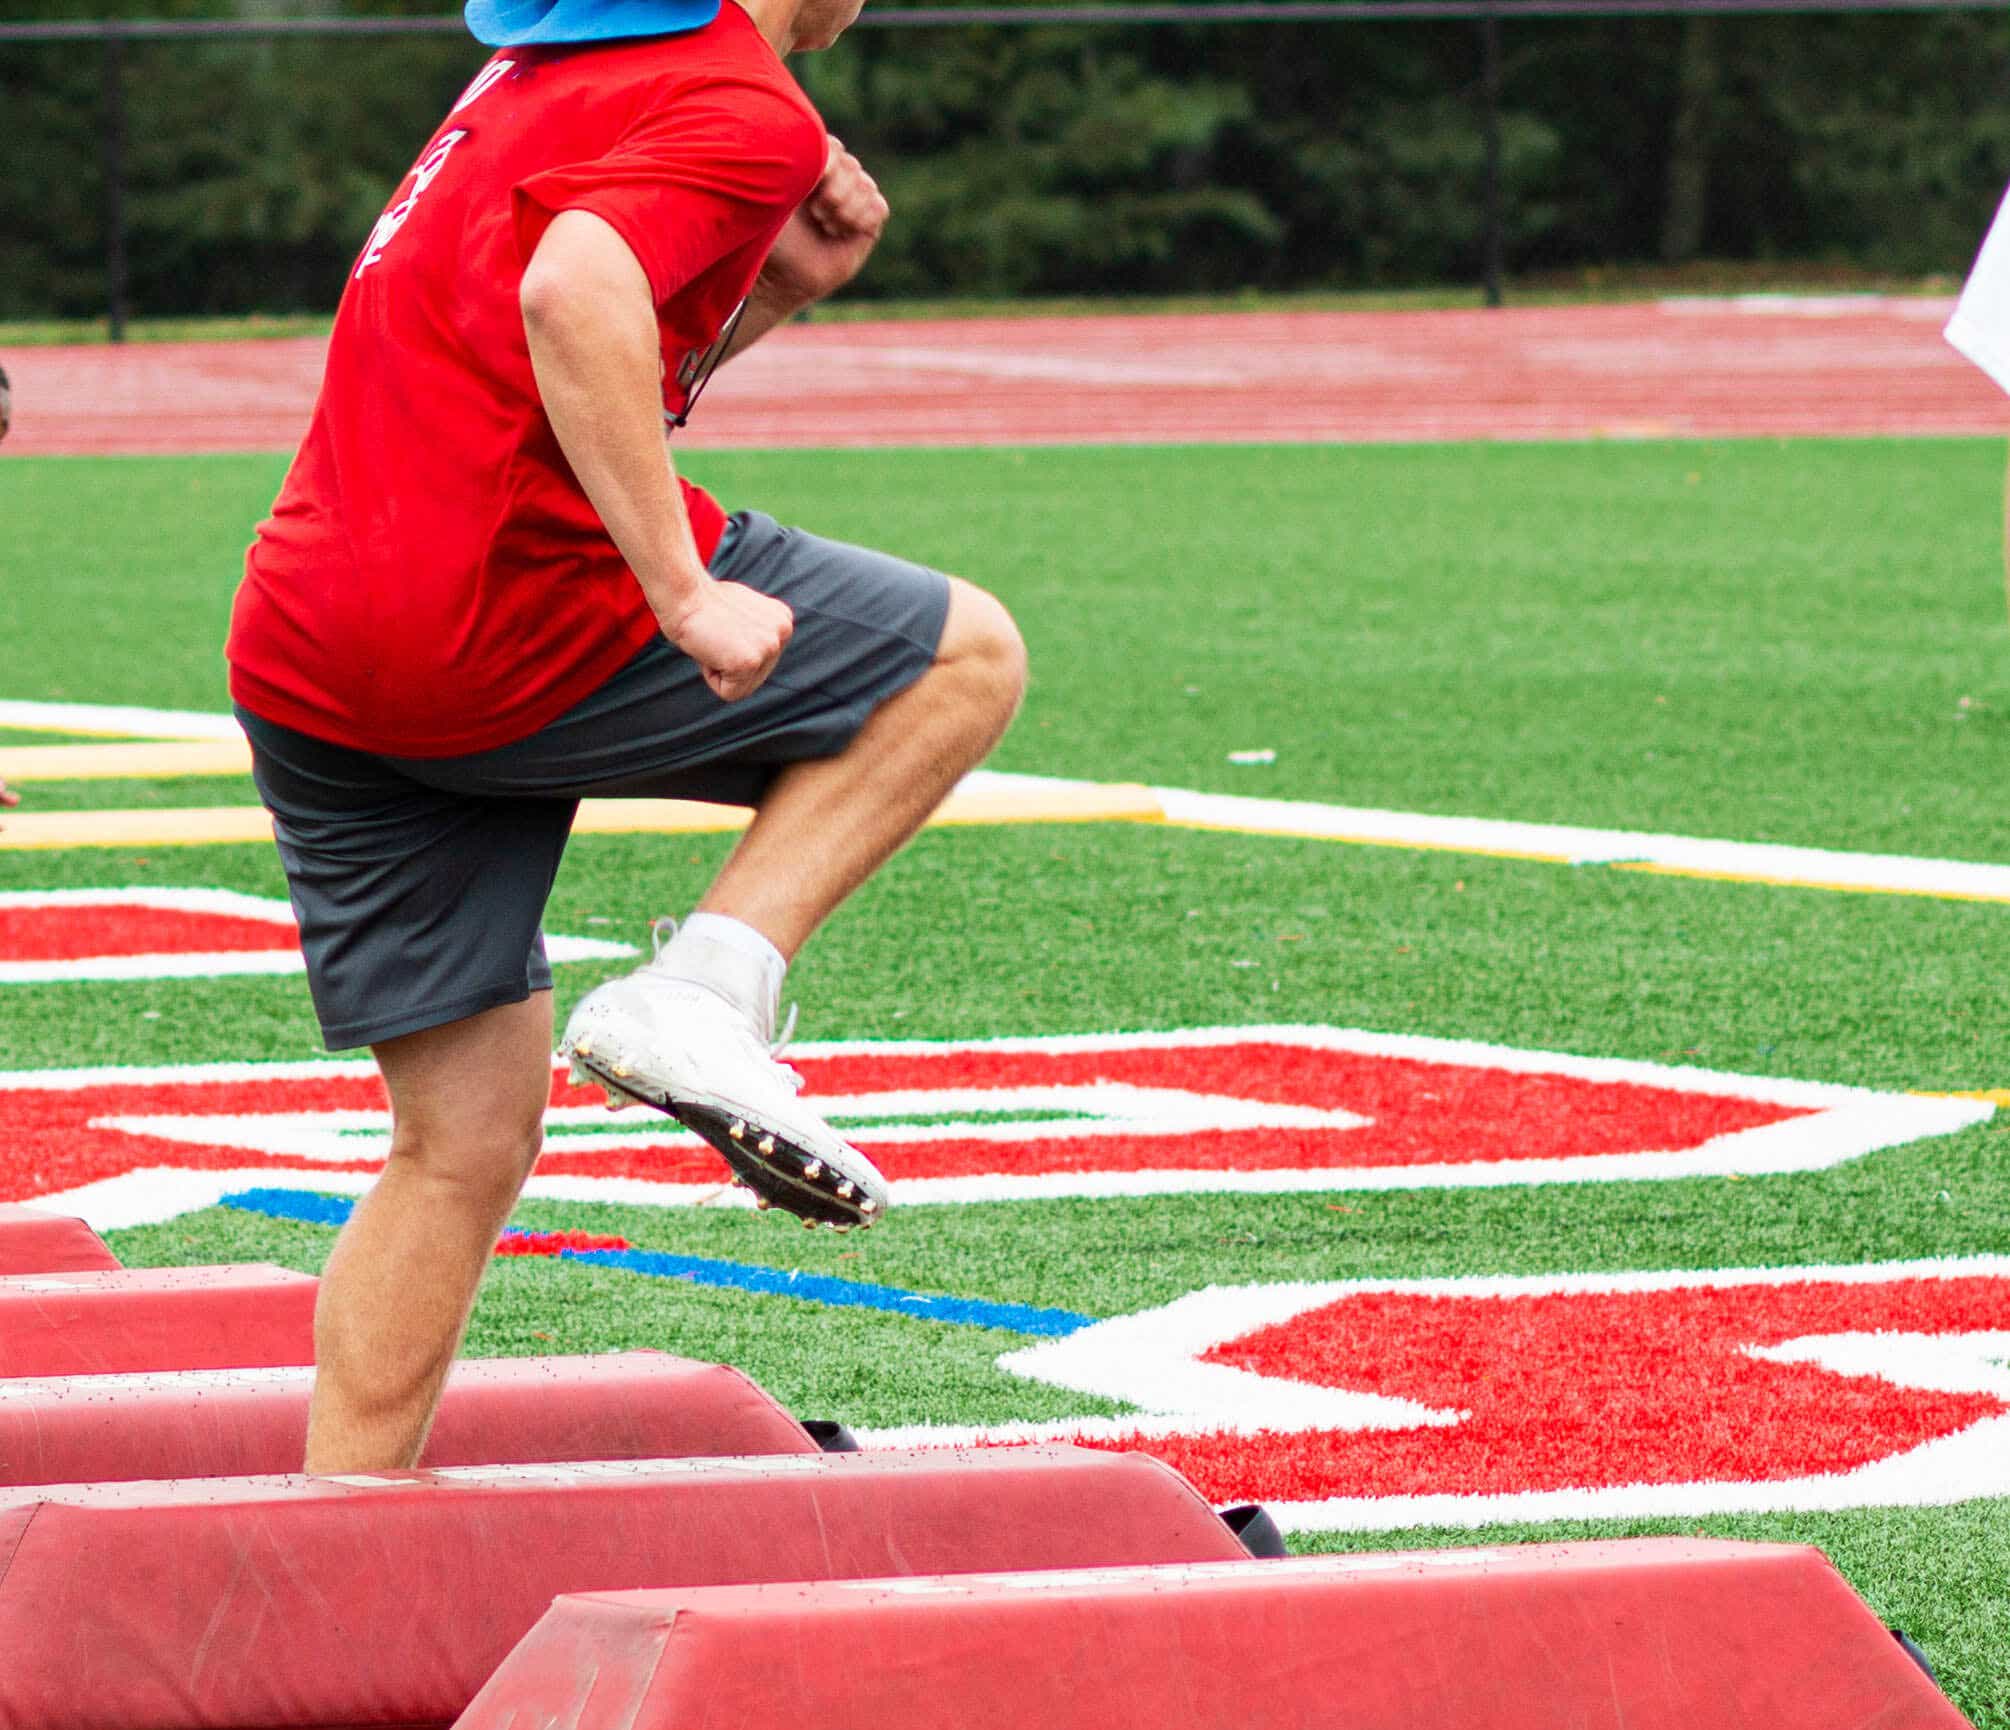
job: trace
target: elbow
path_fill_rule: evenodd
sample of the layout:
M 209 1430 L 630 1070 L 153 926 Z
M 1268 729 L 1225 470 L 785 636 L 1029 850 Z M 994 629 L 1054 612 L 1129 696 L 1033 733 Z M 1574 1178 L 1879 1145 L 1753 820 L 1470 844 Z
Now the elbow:
M 617 233 L 591 213 L 568 210 L 559 213 L 539 241 L 525 267 L 518 290 L 520 312 L 528 335 L 558 341 L 619 339 L 655 342 L 654 302 L 642 267 Z
M 569 317 L 572 295 L 564 272 L 550 267 L 539 255 L 526 267 L 519 289 L 519 305 L 526 332 L 547 333 L 565 323 Z

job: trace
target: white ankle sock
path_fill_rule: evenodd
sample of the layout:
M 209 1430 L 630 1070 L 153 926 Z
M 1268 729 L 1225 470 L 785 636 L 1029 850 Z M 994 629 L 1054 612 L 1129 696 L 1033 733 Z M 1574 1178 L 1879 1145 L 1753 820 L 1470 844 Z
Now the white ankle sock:
M 734 917 L 699 911 L 688 916 L 664 950 L 661 959 L 672 971 L 711 986 L 747 1010 L 770 1035 L 788 964 L 780 951 L 757 929 Z

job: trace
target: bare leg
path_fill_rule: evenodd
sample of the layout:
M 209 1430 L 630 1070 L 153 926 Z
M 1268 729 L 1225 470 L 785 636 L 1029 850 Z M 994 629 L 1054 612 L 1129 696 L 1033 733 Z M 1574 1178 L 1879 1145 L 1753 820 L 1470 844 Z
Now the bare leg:
M 728 915 L 751 925 L 791 959 L 825 917 L 916 831 L 963 775 L 987 756 L 1015 714 L 1025 685 L 1025 650 L 1003 606 L 983 591 L 952 578 L 952 599 L 936 662 L 918 681 L 880 707 L 840 756 L 793 765 L 778 777 L 749 828 L 701 904 L 701 910 Z
M 315 1319 L 317 1374 L 310 1413 L 306 1470 L 327 1473 L 406 1469 L 416 1462 L 491 1252 L 539 1150 L 550 1085 L 552 1001 L 550 991 L 457 1022 L 386 1042 L 374 1049 L 391 1095 L 394 1138 L 385 1174 L 359 1204 L 333 1249 L 322 1282 Z

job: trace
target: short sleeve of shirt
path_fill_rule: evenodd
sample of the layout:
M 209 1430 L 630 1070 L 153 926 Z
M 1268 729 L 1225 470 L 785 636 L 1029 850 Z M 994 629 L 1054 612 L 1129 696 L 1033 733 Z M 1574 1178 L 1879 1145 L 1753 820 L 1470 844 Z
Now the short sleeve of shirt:
M 825 134 L 814 113 L 762 85 L 720 82 L 681 95 L 631 128 L 599 159 L 549 168 L 526 179 L 513 188 L 512 215 L 520 262 L 527 263 L 547 225 L 562 210 L 584 210 L 602 218 L 620 234 L 643 267 L 659 307 L 717 261 L 778 226 L 815 186 L 825 164 Z

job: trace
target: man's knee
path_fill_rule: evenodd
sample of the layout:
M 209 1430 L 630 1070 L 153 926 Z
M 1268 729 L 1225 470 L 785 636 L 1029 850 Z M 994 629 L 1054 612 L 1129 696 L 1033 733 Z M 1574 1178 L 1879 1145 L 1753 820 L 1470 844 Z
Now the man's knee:
M 1015 711 L 1026 690 L 1028 656 L 1018 628 L 1004 605 L 986 591 L 960 579 L 952 578 L 950 607 L 937 657 L 939 663 L 961 666 L 1007 714 Z
M 487 1110 L 450 1117 L 432 1117 L 417 1123 L 398 1122 L 392 1137 L 391 1159 L 400 1168 L 444 1192 L 450 1204 L 485 1211 L 511 1206 L 543 1147 L 542 1113 Z
M 543 989 L 520 1001 L 375 1046 L 394 1108 L 391 1163 L 400 1174 L 441 1187 L 445 1204 L 492 1208 L 499 1198 L 513 1199 L 542 1147 L 544 1113 L 550 1096 L 551 993 Z

